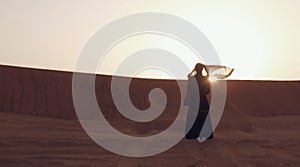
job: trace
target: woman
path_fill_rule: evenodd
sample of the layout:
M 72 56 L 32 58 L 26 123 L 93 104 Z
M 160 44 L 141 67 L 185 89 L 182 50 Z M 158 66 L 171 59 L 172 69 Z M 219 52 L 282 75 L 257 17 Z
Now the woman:
M 189 106 L 187 122 L 186 129 L 186 136 L 185 134 L 186 139 L 197 139 L 200 143 L 208 139 L 213 139 L 213 134 L 211 122 L 209 114 L 209 104 L 207 96 L 210 92 L 211 84 L 209 80 L 209 76 L 208 71 L 204 64 L 197 63 L 194 68 L 192 72 L 188 76 L 188 86 L 187 95 L 185 99 L 185 104 Z M 205 123 L 206 118 L 207 119 L 206 123 Z M 200 101 L 195 100 L 201 100 Z

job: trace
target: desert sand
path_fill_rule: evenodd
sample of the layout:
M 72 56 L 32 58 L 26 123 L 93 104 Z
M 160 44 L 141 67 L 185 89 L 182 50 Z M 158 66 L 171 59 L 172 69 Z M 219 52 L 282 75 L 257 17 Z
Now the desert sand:
M 165 152 L 154 156 L 142 158 L 130 158 L 114 154 L 104 149 L 91 140 L 81 126 L 76 116 L 72 99 L 72 73 L 46 70 L 42 70 L 4 66 L 0 66 L 0 94 L 0 156 L 0 166 L 104 166 L 152 167 L 161 166 L 191 167 L 210 166 L 299 166 L 300 162 L 300 135 L 299 131 L 300 123 L 300 106 L 298 102 L 300 98 L 300 82 L 242 81 L 227 81 L 227 98 L 224 112 L 220 122 L 215 131 L 215 139 L 202 143 L 182 139 L 177 145 Z M 133 79 L 130 89 L 130 97 L 136 107 L 145 110 L 150 104 L 147 96 L 150 90 L 156 87 L 162 88 L 166 93 L 168 100 L 164 113 L 155 120 L 148 123 L 136 123 L 128 120 L 119 114 L 110 97 L 110 84 L 111 76 L 98 75 L 96 79 L 96 91 L 97 99 L 107 120 L 116 128 L 125 133 L 138 136 L 147 136 L 162 130 L 169 126 L 177 113 L 179 99 L 176 83 L 170 80 Z

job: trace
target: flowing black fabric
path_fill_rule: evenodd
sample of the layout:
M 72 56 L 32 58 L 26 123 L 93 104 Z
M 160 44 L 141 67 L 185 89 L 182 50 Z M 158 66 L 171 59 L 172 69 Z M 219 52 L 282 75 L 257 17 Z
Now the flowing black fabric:
M 212 139 L 213 137 L 212 129 L 211 125 L 210 127 L 211 123 L 209 115 L 209 112 L 207 111 L 202 111 L 200 110 L 196 116 L 195 122 L 193 124 L 189 131 L 185 134 L 186 139 L 197 139 L 198 137 L 203 137 L 207 139 Z M 204 130 L 203 124 L 204 125 L 206 119 L 208 119 L 208 126 L 204 128 L 206 128 L 207 133 L 203 133 L 203 134 L 204 135 L 200 136 L 201 130 Z
M 204 124 L 206 119 L 208 118 L 208 125 L 209 126 L 204 129 L 212 132 L 211 122 L 209 114 L 209 108 L 210 110 L 209 103 L 206 95 L 210 93 L 211 85 L 209 81 L 206 77 L 200 76 L 200 77 L 196 75 L 197 76 L 189 76 L 187 90 L 187 95 L 185 99 L 185 105 L 189 106 L 187 117 L 186 132 L 186 136 L 185 134 L 186 139 L 197 139 L 198 137 L 213 138 L 213 134 L 212 133 L 208 135 L 205 132 L 204 134 L 208 136 L 199 136 Z M 194 93 L 198 91 L 200 99 L 194 98 L 198 95 Z M 200 100 L 200 103 L 199 101 L 197 102 L 196 100 Z M 200 106 L 195 106 L 198 104 Z M 196 86 L 194 85 L 197 84 Z

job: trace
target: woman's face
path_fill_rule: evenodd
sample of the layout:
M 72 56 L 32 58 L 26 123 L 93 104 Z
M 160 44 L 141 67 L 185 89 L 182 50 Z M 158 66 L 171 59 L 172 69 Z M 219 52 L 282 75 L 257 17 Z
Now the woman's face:
M 208 73 L 204 67 L 205 66 L 199 63 L 197 63 L 195 67 L 196 72 L 200 74 L 200 75 L 205 77 L 206 75 L 207 77 Z

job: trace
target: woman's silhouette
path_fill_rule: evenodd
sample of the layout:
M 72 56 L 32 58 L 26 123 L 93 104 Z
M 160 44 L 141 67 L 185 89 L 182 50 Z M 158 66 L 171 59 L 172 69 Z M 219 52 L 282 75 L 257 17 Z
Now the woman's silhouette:
M 210 118 L 209 113 L 209 108 L 210 108 L 207 96 L 210 92 L 211 86 L 209 79 L 209 74 L 207 69 L 204 64 L 197 63 L 194 68 L 192 72 L 188 74 L 188 82 L 187 95 L 185 99 L 184 103 L 189 106 L 187 121 L 186 130 L 186 136 L 185 134 L 186 139 L 196 139 L 199 141 L 203 141 L 207 139 L 212 139 L 213 137 L 212 127 Z M 206 123 L 205 123 L 206 118 L 207 119 Z M 196 100 L 201 100 L 199 101 Z

